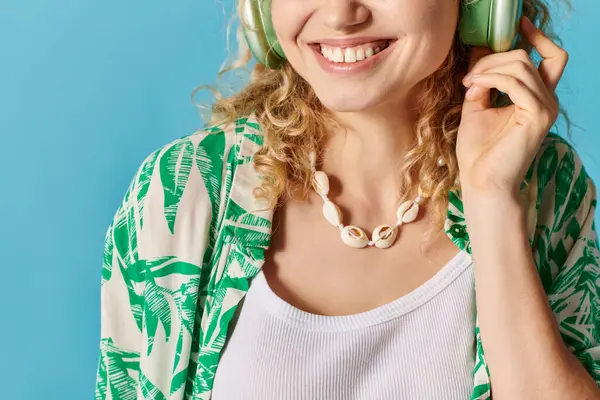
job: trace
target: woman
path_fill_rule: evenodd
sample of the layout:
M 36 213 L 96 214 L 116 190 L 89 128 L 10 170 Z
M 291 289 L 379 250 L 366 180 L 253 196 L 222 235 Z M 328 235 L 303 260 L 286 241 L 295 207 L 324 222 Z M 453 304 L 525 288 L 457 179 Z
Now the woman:
M 554 91 L 567 62 L 567 54 L 529 20 L 548 22 L 547 7 L 538 0 L 525 0 L 516 49 L 494 53 L 482 46 L 466 46 L 456 33 L 463 10 L 459 2 L 436 0 L 353 1 L 333 0 L 273 0 L 269 10 L 281 54 L 255 66 L 251 82 L 239 93 L 214 104 L 211 126 L 159 148 L 142 163 L 107 233 L 102 284 L 102 336 L 96 398 L 195 399 L 465 399 L 600 399 L 599 249 L 594 220 L 596 189 L 574 149 L 558 135 L 549 131 L 560 111 Z M 538 70 L 528 55 L 534 45 L 544 60 Z M 248 2 L 240 1 L 240 13 L 247 12 Z M 250 44 L 253 30 L 245 30 Z

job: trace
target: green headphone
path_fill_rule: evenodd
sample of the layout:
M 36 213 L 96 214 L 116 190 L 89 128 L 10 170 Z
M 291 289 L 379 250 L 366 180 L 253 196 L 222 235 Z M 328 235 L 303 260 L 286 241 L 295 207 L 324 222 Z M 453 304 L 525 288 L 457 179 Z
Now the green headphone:
M 502 52 L 510 50 L 515 46 L 517 40 L 518 26 L 522 13 L 522 0 L 479 0 L 472 4 L 463 3 L 459 29 L 460 40 L 467 45 L 488 47 L 494 52 Z M 257 61 L 272 69 L 278 69 L 285 63 L 286 57 L 278 41 L 271 21 L 270 0 L 243 0 L 243 32 L 251 52 Z

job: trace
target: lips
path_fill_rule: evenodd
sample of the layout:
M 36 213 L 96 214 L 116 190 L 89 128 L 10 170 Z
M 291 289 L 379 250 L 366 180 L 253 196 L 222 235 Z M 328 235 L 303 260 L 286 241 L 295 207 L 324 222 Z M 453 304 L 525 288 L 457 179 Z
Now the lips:
M 390 54 L 391 48 L 396 47 L 397 40 L 393 40 L 387 47 L 371 56 L 365 58 L 359 61 L 358 58 L 353 62 L 339 62 L 331 61 L 323 55 L 320 49 L 320 45 L 311 46 L 313 50 L 318 65 L 327 73 L 340 77 L 348 77 L 362 74 L 374 69 Z M 343 51 L 338 48 L 335 53 Z M 338 60 L 340 55 L 335 55 Z M 345 52 L 351 51 L 346 49 Z

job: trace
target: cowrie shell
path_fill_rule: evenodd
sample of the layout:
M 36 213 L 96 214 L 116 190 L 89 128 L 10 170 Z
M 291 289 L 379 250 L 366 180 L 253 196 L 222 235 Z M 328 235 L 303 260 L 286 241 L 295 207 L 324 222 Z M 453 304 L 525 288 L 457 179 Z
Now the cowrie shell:
M 337 205 L 330 201 L 325 201 L 323 205 L 322 211 L 324 216 L 327 220 L 329 222 L 336 227 L 340 225 L 342 218 L 342 214 L 340 210 Z
M 403 216 L 408 208 L 413 204 L 413 200 L 408 200 L 406 201 L 400 205 L 397 211 L 397 218 L 398 220 L 402 220 Z
M 341 230 L 341 238 L 344 243 L 349 246 L 355 248 L 362 248 L 367 246 L 369 240 L 365 232 L 361 228 L 352 225 L 348 225 Z
M 386 248 L 390 247 L 393 243 L 397 235 L 397 229 L 393 228 L 389 225 L 381 225 L 375 228 L 372 235 L 372 240 L 377 248 Z
M 329 192 L 329 180 L 327 175 L 322 171 L 315 171 L 315 172 L 312 179 L 313 188 L 319 193 L 326 196 Z
M 419 205 L 418 203 L 414 203 L 412 207 L 407 210 L 403 215 L 402 220 L 405 223 L 409 223 L 415 220 L 418 214 L 419 209 Z

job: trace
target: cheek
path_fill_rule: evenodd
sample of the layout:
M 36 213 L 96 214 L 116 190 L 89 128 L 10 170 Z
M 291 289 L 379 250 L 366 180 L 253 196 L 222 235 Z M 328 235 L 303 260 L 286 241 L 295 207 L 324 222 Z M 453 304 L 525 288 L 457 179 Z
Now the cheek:
M 285 51 L 285 46 L 291 42 L 295 42 L 303 26 L 309 17 L 310 13 L 307 7 L 307 2 L 304 0 L 273 0 L 271 6 L 271 11 L 274 29 L 281 44 Z
M 450 35 L 455 31 L 458 20 L 458 3 L 454 0 L 406 0 L 400 9 L 398 9 L 394 19 L 401 22 L 398 23 L 407 34 L 420 35 L 435 38 Z
M 422 0 L 421 6 L 417 5 L 417 0 L 410 0 L 409 8 L 415 12 L 410 14 L 410 18 L 405 18 L 405 26 L 407 38 L 406 49 L 412 56 L 412 66 L 420 65 L 428 70 L 437 68 L 446 57 L 452 46 L 454 35 L 455 35 L 458 16 L 458 6 L 454 1 Z

